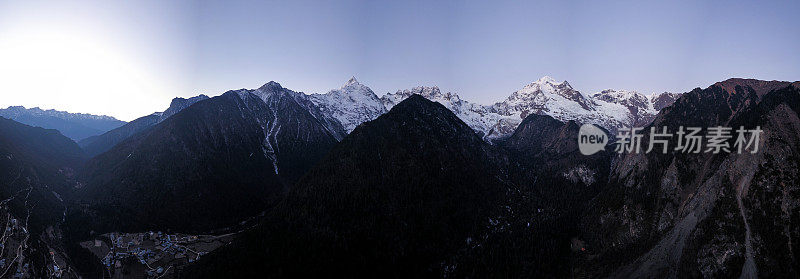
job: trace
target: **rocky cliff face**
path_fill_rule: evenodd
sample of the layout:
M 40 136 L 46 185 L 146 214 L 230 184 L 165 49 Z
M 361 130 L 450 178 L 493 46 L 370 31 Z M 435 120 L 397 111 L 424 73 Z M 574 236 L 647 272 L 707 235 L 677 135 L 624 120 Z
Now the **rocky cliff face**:
M 588 274 L 621 277 L 677 277 L 797 276 L 795 251 L 799 248 L 791 239 L 798 237 L 798 228 L 790 221 L 800 216 L 794 205 L 800 197 L 795 194 L 795 174 L 798 170 L 798 147 L 800 91 L 788 82 L 764 82 L 749 80 L 731 79 L 704 89 L 696 89 L 680 97 L 673 106 L 664 109 L 652 123 L 652 127 L 668 127 L 670 131 L 677 131 L 678 126 L 693 127 L 707 127 L 720 126 L 753 128 L 759 125 L 764 131 L 759 142 L 760 150 L 756 153 L 685 154 L 676 152 L 621 155 L 614 162 L 609 184 L 598 196 L 584 218 L 584 238 L 588 249 L 578 256 L 582 271 Z M 671 146 L 676 146 L 674 137 Z

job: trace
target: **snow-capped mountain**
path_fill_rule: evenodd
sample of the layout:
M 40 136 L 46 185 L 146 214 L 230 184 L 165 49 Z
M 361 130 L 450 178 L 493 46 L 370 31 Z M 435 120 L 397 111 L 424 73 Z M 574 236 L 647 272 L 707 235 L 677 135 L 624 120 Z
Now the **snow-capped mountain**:
M 653 104 L 648 97 L 635 91 L 619 90 L 607 89 L 592 95 L 592 98 L 609 103 L 621 105 L 627 108 L 630 114 L 629 115 L 628 120 L 624 125 L 637 127 L 644 126 L 651 122 L 659 110 L 654 109 Z
M 627 108 L 622 105 L 592 98 L 576 90 L 566 81 L 558 82 L 549 77 L 545 76 L 534 82 L 525 86 L 520 90 L 513 92 L 506 100 L 495 104 L 491 107 L 492 111 L 504 116 L 509 117 L 511 121 L 518 123 L 528 115 L 533 114 L 548 115 L 563 122 L 571 120 L 584 124 L 594 124 L 612 130 L 621 126 L 630 125 L 632 119 Z M 509 134 L 498 133 L 499 138 Z
M 672 105 L 681 95 L 681 93 L 677 93 L 663 92 L 664 93 L 654 94 L 649 97 L 650 101 L 653 105 L 654 109 L 659 111 L 665 107 Z
M 368 87 L 360 83 L 353 77 L 340 88 L 332 90 L 324 94 L 313 94 L 309 96 L 311 101 L 318 106 L 323 113 L 339 121 L 349 134 L 354 128 L 360 124 L 374 119 L 388 111 L 376 94 Z
M 490 111 L 490 108 L 479 104 L 471 103 L 460 98 L 457 94 L 449 92 L 443 94 L 439 88 L 435 87 L 415 87 L 411 89 L 402 90 L 395 93 L 388 93 L 381 98 L 381 100 L 388 111 L 395 105 L 413 95 L 417 94 L 429 100 L 440 103 L 449 109 L 474 130 L 482 137 L 487 138 L 494 138 L 498 133 L 493 130 L 499 129 L 506 133 L 510 133 L 519 123 L 519 121 L 503 126 L 507 122 L 504 116 Z
M 588 96 L 573 88 L 567 81 L 559 82 L 550 77 L 545 76 L 513 93 L 503 101 L 488 106 L 467 102 L 454 93 L 442 93 L 438 87 L 418 87 L 386 94 L 381 99 L 387 109 L 414 94 L 418 94 L 430 100 L 438 102 L 446 106 L 484 138 L 490 141 L 509 136 L 526 116 L 533 114 L 548 115 L 563 122 L 573 120 L 579 123 L 594 124 L 605 128 L 613 133 L 620 127 L 643 126 L 649 123 L 657 113 L 659 109 L 669 105 L 677 98 L 678 94 L 666 93 L 657 96 L 649 97 L 634 91 L 618 90 L 605 90 Z M 659 102 L 656 107 L 653 102 Z

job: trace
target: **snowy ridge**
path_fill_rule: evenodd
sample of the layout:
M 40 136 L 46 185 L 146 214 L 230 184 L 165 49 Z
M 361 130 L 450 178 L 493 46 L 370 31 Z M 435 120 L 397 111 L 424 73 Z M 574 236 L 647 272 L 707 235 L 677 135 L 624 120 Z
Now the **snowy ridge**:
M 667 93 L 662 97 L 660 106 L 653 106 L 657 97 L 649 97 L 634 91 L 618 90 L 605 90 L 588 96 L 576 90 L 566 81 L 559 82 L 550 77 L 545 76 L 513 93 L 503 101 L 489 106 L 481 105 L 462 100 L 456 93 L 442 93 L 438 87 L 418 87 L 387 94 L 381 98 L 387 110 L 412 94 L 418 94 L 430 100 L 441 103 L 452 111 L 480 135 L 489 141 L 506 137 L 512 133 L 524 118 L 531 114 L 547 115 L 564 122 L 571 120 L 581 123 L 595 124 L 615 133 L 618 127 L 641 126 L 647 125 L 661 108 L 672 104 L 679 94 Z
M 650 101 L 653 105 L 653 108 L 658 111 L 666 107 L 671 105 L 679 98 L 681 94 L 677 93 L 663 92 L 664 93 L 653 94 L 648 97 Z
M 440 103 L 452 111 L 457 116 L 481 136 L 483 137 L 498 134 L 492 130 L 506 122 L 504 116 L 490 111 L 488 107 L 466 101 L 462 99 L 456 94 L 448 92 L 443 94 L 439 88 L 435 87 L 415 87 L 411 89 L 402 90 L 395 93 L 388 93 L 380 99 L 388 110 L 403 100 L 415 94 L 421 95 L 427 99 Z M 516 122 L 511 129 L 511 131 L 520 123 Z
M 510 118 L 509 121 L 517 124 L 529 114 L 536 114 L 547 115 L 564 122 L 571 120 L 584 124 L 594 124 L 610 130 L 616 130 L 615 128 L 629 123 L 631 118 L 628 114 L 628 110 L 623 105 L 595 99 L 587 96 L 576 90 L 566 81 L 558 82 L 551 78 L 546 76 L 512 93 L 505 101 L 497 103 L 492 106 L 492 111 Z M 497 137 L 504 137 L 509 133 L 499 133 Z
M 597 93 L 592 96 L 594 99 L 610 103 L 622 105 L 627 108 L 629 112 L 628 119 L 625 124 L 628 126 L 644 126 L 650 123 L 658 112 L 654 107 L 649 97 L 634 91 L 608 89 Z
M 45 116 L 55 117 L 57 118 L 69 120 L 90 120 L 113 121 L 123 122 L 113 117 L 104 115 L 97 115 L 82 113 L 72 113 L 65 111 L 60 111 L 52 109 L 44 110 L 38 107 L 27 109 L 23 106 L 10 106 L 4 110 L 3 108 L 4 114 L 11 116 L 19 116 L 24 114 L 28 115 Z
M 367 86 L 352 77 L 341 87 L 322 94 L 312 94 L 308 95 L 283 88 L 276 82 L 272 81 L 255 90 L 237 90 L 239 94 L 253 94 L 269 104 L 277 96 L 289 97 L 300 105 L 319 121 L 339 140 L 362 123 L 372 120 L 385 113 L 398 103 L 415 94 L 444 105 L 469 126 L 480 136 L 489 141 L 507 137 L 514 131 L 524 118 L 531 114 L 547 115 L 564 122 L 572 120 L 582 124 L 595 124 L 615 133 L 619 127 L 638 126 L 645 126 L 655 117 L 659 109 L 672 104 L 679 94 L 665 93 L 647 96 L 634 91 L 620 90 L 604 90 L 588 96 L 575 89 L 566 81 L 559 82 L 550 77 L 545 76 L 512 93 L 504 100 L 491 105 L 483 105 L 463 100 L 455 93 L 443 92 L 436 86 L 421 86 L 389 93 L 379 97 Z M 264 123 L 268 139 L 275 137 L 279 127 L 269 127 L 270 123 Z M 267 142 L 264 149 L 268 153 L 272 152 L 274 146 Z

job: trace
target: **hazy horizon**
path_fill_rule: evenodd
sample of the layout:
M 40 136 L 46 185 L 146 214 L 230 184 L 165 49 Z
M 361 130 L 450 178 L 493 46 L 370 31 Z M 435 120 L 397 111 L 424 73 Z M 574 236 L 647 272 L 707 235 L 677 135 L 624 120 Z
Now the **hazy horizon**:
M 205 94 L 213 97 L 231 89 L 254 88 L 273 80 L 290 89 L 307 93 L 323 93 L 339 87 L 353 75 L 378 95 L 419 86 L 437 86 L 443 91 L 458 93 L 463 99 L 482 104 L 494 103 L 543 76 L 568 81 L 576 89 L 588 95 L 605 89 L 630 90 L 643 93 L 684 92 L 733 77 L 794 81 L 800 78 L 800 35 L 794 15 L 800 3 L 788 1 L 762 2 L 727 1 L 658 3 L 622 2 L 609 3 L 544 1 L 533 3 L 456 1 L 430 2 L 319 1 L 265 2 L 173 1 L 138 1 L 134 3 L 23 1 L 0 0 L 0 108 L 15 105 L 112 116 L 127 121 L 165 109 L 172 98 Z

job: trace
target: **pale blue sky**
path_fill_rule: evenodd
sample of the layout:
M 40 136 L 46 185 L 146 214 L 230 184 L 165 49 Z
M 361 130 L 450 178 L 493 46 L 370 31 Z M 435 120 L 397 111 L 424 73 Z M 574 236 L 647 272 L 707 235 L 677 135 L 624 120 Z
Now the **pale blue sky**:
M 589 93 L 609 88 L 635 90 L 645 93 L 669 91 L 683 92 L 732 77 L 786 80 L 800 80 L 800 22 L 796 18 L 800 5 L 799 1 L 671 1 L 657 5 L 648 1 L 216 1 L 60 1 L 0 1 L 0 106 L 21 105 L 112 115 L 126 121 L 165 108 L 173 96 L 218 95 L 228 89 L 257 87 L 271 79 L 300 92 L 324 92 L 340 86 L 352 75 L 379 94 L 420 85 L 438 85 L 442 90 L 456 92 L 465 99 L 487 104 L 498 100 L 544 75 L 568 81 L 577 89 Z

